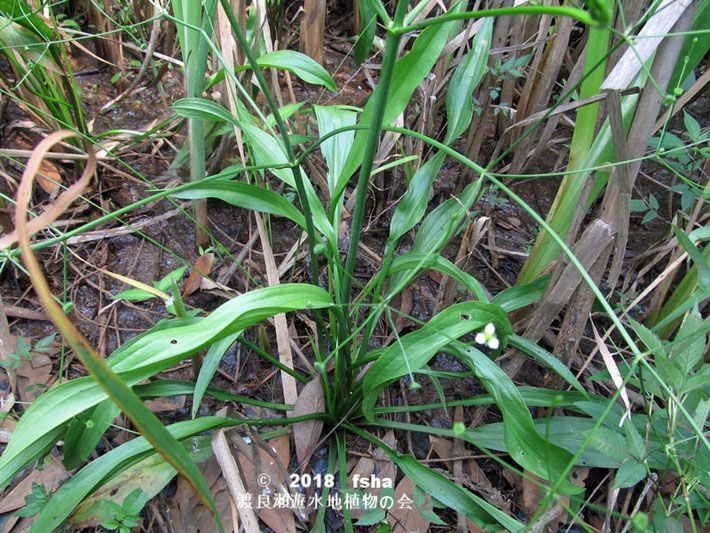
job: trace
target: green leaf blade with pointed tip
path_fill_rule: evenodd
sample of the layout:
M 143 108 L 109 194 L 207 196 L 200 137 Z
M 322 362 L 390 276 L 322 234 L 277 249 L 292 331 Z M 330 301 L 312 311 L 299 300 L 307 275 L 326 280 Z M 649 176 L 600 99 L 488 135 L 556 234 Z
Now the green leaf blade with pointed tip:
M 305 230 L 305 220 L 302 213 L 290 202 L 283 196 L 264 188 L 236 181 L 211 181 L 207 183 L 199 182 L 172 195 L 177 198 L 186 199 L 214 198 L 242 208 L 283 217 L 293 221 Z

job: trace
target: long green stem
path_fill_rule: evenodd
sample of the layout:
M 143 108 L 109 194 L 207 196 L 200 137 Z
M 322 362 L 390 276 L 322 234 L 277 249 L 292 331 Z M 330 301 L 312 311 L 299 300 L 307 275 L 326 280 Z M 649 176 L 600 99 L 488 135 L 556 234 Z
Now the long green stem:
M 268 85 L 254 56 L 238 21 L 231 8 L 229 0 L 220 0 L 224 10 L 240 45 L 250 65 L 274 118 L 280 134 L 282 137 L 289 163 L 294 164 L 296 160 L 288 135 L 288 131 L 279 112 Z M 303 210 L 308 238 L 310 262 L 311 283 L 317 286 L 319 275 L 318 263 L 315 249 L 318 244 L 310 204 L 307 196 L 302 174 L 298 165 L 293 165 L 292 170 L 300 203 Z M 320 312 L 315 312 L 319 339 L 319 347 L 321 351 L 325 350 L 325 329 Z
M 549 15 L 568 16 L 588 25 L 594 25 L 597 23 L 590 13 L 580 9 L 576 8 L 552 6 L 519 6 L 517 7 L 500 8 L 468 12 L 446 14 L 393 30 L 400 35 L 425 28 L 432 25 L 457 20 L 477 19 L 487 17 L 524 15 Z
M 346 260 L 342 293 L 342 301 L 345 305 L 350 302 L 354 268 L 361 232 L 367 193 L 367 187 L 372 169 L 381 130 L 385 110 L 401 36 L 391 30 L 387 38 L 380 76 L 378 84 L 375 105 L 361 164 L 356 191 L 356 201 L 352 217 L 350 241 Z

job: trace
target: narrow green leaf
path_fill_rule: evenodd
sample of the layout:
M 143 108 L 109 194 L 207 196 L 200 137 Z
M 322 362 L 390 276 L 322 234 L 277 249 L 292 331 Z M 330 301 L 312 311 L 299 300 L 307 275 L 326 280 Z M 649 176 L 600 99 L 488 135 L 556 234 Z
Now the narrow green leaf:
M 428 27 L 417 37 L 409 53 L 397 60 L 394 68 L 393 79 L 395 81 L 390 89 L 382 124 L 389 124 L 403 112 L 409 103 L 414 92 L 421 82 L 428 74 L 437 60 L 447 41 L 451 30 L 458 26 L 459 22 L 454 21 Z M 357 131 L 355 138 L 355 142 L 344 167 L 338 179 L 335 193 L 330 200 L 336 203 L 345 189 L 351 177 L 360 165 L 362 159 L 367 137 L 367 131 Z M 360 120 L 360 124 L 369 124 L 372 118 L 377 93 L 386 88 L 378 86 L 369 99 Z M 465 7 L 463 2 L 458 2 L 448 12 L 453 13 L 461 12 Z
M 373 0 L 361 0 L 357 2 L 357 8 L 360 12 L 360 19 L 362 26 L 360 33 L 354 45 L 354 57 L 356 64 L 360 65 L 367 57 L 374 41 L 377 25 L 377 20 L 376 11 L 372 4 Z
M 226 122 L 240 128 L 240 123 L 232 114 L 232 113 L 219 103 L 202 98 L 193 97 L 180 99 L 173 103 L 173 110 L 180 116 L 192 119 L 211 122 Z
M 404 376 L 415 372 L 423 366 L 443 347 L 467 333 L 484 327 L 487 323 L 494 323 L 500 336 L 501 346 L 512 331 L 507 316 L 504 311 L 497 306 L 482 302 L 470 301 L 456 304 L 438 314 L 420 329 L 406 335 L 384 350 L 363 379 L 363 413 L 368 420 L 373 420 L 373 408 L 381 391 L 389 384 Z
M 473 109 L 472 94 L 487 71 L 487 64 L 491 41 L 494 18 L 490 17 L 483 20 L 469 51 L 456 69 L 447 90 L 446 102 L 447 118 L 447 132 L 444 143 L 449 144 L 459 137 L 468 127 L 473 116 Z
M 686 251 L 693 261 L 699 272 L 698 284 L 700 289 L 704 291 L 710 289 L 710 265 L 701 252 L 687 235 L 680 230 L 676 225 L 672 225 L 673 230 L 676 237 L 681 245 Z
M 334 194 L 337 179 L 341 172 L 352 146 L 356 131 L 346 131 L 325 140 L 320 146 L 321 152 L 328 166 L 327 179 L 330 197 Z M 339 128 L 356 125 L 357 113 L 337 106 L 323 106 L 313 105 L 318 125 L 318 131 L 321 137 Z
M 550 282 L 550 274 L 541 276 L 531 283 L 524 285 L 516 285 L 503 290 L 491 299 L 491 303 L 498 305 L 508 312 L 519 309 L 538 302 Z
M 526 353 L 545 365 L 555 372 L 569 384 L 581 393 L 587 395 L 585 388 L 577 379 L 571 371 L 557 358 L 536 344 L 531 342 L 523 337 L 516 335 L 511 335 L 509 338 L 510 345 Z
M 190 186 L 172 195 L 177 198 L 187 199 L 208 198 L 215 198 L 242 208 L 280 216 L 291 220 L 305 229 L 305 220 L 302 213 L 291 202 L 281 195 L 264 188 L 236 181 L 225 181 L 219 180 L 206 183 L 197 182 Z
M 410 181 L 405 194 L 398 204 L 390 224 L 390 234 L 386 244 L 387 249 L 394 249 L 400 237 L 417 224 L 425 213 L 428 206 L 431 186 L 444 161 L 445 154 L 440 152 L 419 168 Z
M 488 300 L 486 291 L 482 284 L 472 276 L 462 270 L 453 263 L 444 257 L 440 255 L 408 252 L 408 253 L 396 257 L 391 264 L 387 275 L 397 274 L 396 273 L 413 269 L 423 270 L 428 269 L 436 270 L 454 279 L 460 283 L 479 300 L 485 302 Z M 388 294 L 388 297 L 393 295 Z
M 92 409 L 86 411 L 70 422 L 64 441 L 64 453 L 62 461 L 67 471 L 78 467 L 92 452 L 105 432 L 119 414 L 121 410 L 108 398 Z
M 532 417 L 520 393 L 510 378 L 498 366 L 479 350 L 472 346 L 462 349 L 454 346 L 453 353 L 475 371 L 478 378 L 492 397 L 503 414 L 504 424 L 503 432 L 507 451 L 518 464 L 542 478 L 554 482 L 558 480 L 572 457 L 568 452 L 544 439 L 536 432 Z M 577 493 L 581 490 L 566 479 L 561 484 L 561 491 L 572 494 Z
M 271 67 L 289 71 L 295 74 L 304 81 L 312 84 L 324 86 L 335 93 L 337 88 L 333 79 L 324 68 L 315 61 L 306 55 L 302 53 L 290 50 L 279 50 L 270 53 L 264 54 L 257 58 L 257 64 L 261 67 Z
M 194 394 L 192 406 L 192 417 L 195 418 L 200 406 L 203 396 L 223 357 L 227 351 L 241 334 L 240 330 L 233 334 L 220 340 L 211 346 L 202 363 L 198 377 L 194 389 Z

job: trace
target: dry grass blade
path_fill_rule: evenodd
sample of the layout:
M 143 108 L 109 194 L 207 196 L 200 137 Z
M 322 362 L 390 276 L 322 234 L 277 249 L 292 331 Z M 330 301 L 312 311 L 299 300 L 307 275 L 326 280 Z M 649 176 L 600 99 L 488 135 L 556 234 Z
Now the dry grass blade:
M 221 468 L 229 489 L 232 500 L 236 502 L 244 499 L 245 495 L 248 494 L 241 479 L 237 465 L 224 434 L 224 430 L 220 430 L 215 433 L 212 442 L 212 447 L 216 458 Z M 250 506 L 238 506 L 239 515 L 243 523 L 246 533 L 259 533 L 260 531 L 258 520 L 254 511 Z
M 214 502 L 204 479 L 194 463 L 180 443 L 178 443 L 156 416 L 147 409 L 140 399 L 113 371 L 104 359 L 99 356 L 92 346 L 69 319 L 54 298 L 48 282 L 30 244 L 28 228 L 25 212 L 29 204 L 32 186 L 45 152 L 62 140 L 75 135 L 71 130 L 61 130 L 51 134 L 38 144 L 26 167 L 17 195 L 17 203 L 15 208 L 17 235 L 23 261 L 30 277 L 35 291 L 55 326 L 59 331 L 105 394 L 128 416 L 142 435 L 178 472 L 182 473 L 214 516 L 220 533 L 224 531 Z
M 281 313 L 274 316 L 274 322 L 279 356 L 279 360 L 285 365 L 293 370 L 293 361 L 290 346 L 290 337 L 288 331 L 288 326 L 285 314 Z M 261 241 L 269 286 L 277 285 L 280 283 L 278 271 L 262 219 L 260 214 L 255 213 L 255 217 Z M 295 378 L 282 370 L 281 377 L 285 403 L 294 404 L 298 398 Z
M 631 406 L 626 388 L 623 383 L 623 378 L 613 357 L 606 345 L 606 344 L 599 334 L 593 322 L 590 319 L 596 343 L 604 361 L 605 365 L 611 376 L 611 378 L 614 384 L 620 391 L 620 395 L 626 407 L 626 411 L 620 422 L 620 427 L 627 416 L 630 418 L 630 414 Z
M 647 22 L 639 33 L 633 40 L 633 45 L 625 53 L 605 80 L 601 87 L 602 90 L 612 89 L 621 90 L 626 89 L 641 69 L 641 65 L 647 61 L 656 50 L 665 36 L 688 7 L 692 4 L 692 0 L 664 0 L 655 13 Z
M 27 230 L 30 234 L 35 233 L 45 228 L 59 217 L 83 191 L 89 183 L 96 169 L 96 160 L 93 150 L 89 150 L 87 162 L 83 172 L 79 180 L 60 195 L 41 215 L 27 223 Z M 13 232 L 0 238 L 0 249 L 7 249 L 18 241 L 18 230 Z M 56 132 L 47 137 L 43 142 L 50 146 L 59 141 L 54 139 L 62 139 L 75 134 L 72 132 L 65 131 L 61 132 Z M 29 161 L 25 172 L 28 173 L 32 160 Z M 34 168 L 32 173 L 36 173 L 37 168 Z M 18 192 L 18 203 L 19 201 L 19 190 Z M 17 220 L 15 225 L 19 225 Z M 39 165 L 42 164 L 40 159 Z

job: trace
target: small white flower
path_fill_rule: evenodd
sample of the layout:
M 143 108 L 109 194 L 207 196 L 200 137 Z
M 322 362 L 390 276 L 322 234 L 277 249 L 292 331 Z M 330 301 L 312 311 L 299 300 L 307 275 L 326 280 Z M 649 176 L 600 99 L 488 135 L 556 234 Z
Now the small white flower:
M 483 332 L 478 333 L 475 338 L 475 342 L 478 344 L 487 345 L 490 349 L 495 350 L 499 348 L 500 344 L 499 340 L 495 335 L 495 325 L 492 323 L 488 323 L 485 327 Z

